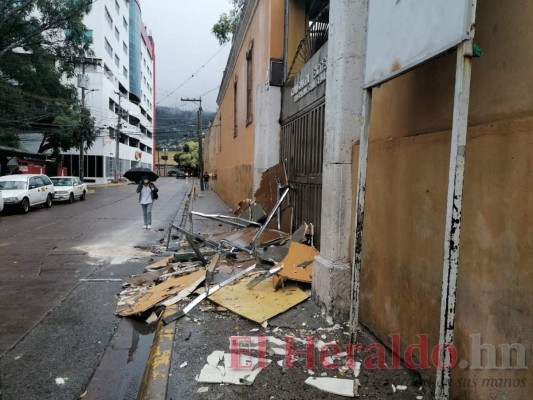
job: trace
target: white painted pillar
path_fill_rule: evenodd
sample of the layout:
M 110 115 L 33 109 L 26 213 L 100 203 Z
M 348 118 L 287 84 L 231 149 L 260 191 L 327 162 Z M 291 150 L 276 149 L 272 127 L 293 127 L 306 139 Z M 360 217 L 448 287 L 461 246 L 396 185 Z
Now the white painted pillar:
M 459 46 L 457 52 L 456 74 L 451 142 L 447 204 L 445 227 L 442 288 L 439 343 L 440 347 L 439 356 L 440 362 L 443 368 L 437 368 L 435 395 L 435 400 L 446 400 L 450 399 L 451 379 L 451 361 L 454 351 L 454 333 L 458 270 L 459 266 L 459 257 L 463 188 L 467 136 L 473 49 L 476 16 L 477 0 L 472 0 L 471 7 L 470 38 Z
M 315 258 L 313 278 L 313 297 L 326 313 L 336 318 L 347 318 L 350 310 L 351 269 L 350 234 L 353 219 L 352 212 L 353 197 L 352 176 L 353 163 L 358 161 L 352 159 L 352 147 L 359 139 L 364 122 L 364 73 L 368 12 L 368 0 L 338 0 L 330 3 L 330 22 L 325 117 L 324 153 L 322 187 L 321 246 L 320 255 Z
M 281 88 L 267 85 L 258 85 L 256 90 L 255 105 L 255 116 L 254 165 L 254 182 L 253 193 L 257 189 L 260 183 L 262 174 L 265 170 L 279 163 L 280 149 L 280 135 L 281 129 L 279 121 L 281 112 Z

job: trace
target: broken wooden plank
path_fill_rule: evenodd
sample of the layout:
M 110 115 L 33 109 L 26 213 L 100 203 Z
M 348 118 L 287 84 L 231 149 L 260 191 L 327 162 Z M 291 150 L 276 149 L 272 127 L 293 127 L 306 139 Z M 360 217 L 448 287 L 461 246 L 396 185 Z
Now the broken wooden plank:
M 172 260 L 174 256 L 168 256 L 164 258 L 147 266 L 145 269 L 147 271 L 156 270 L 164 267 Z
M 170 323 L 184 316 L 197 305 L 207 297 L 207 293 L 204 293 L 200 295 L 180 311 L 163 319 L 165 325 Z M 247 273 L 255 269 L 256 265 L 255 264 L 250 266 L 244 270 L 233 276 L 229 278 L 225 281 L 210 288 L 210 293 L 214 293 L 225 286 L 240 278 Z
M 290 283 L 286 285 L 284 289 L 276 292 L 272 287 L 271 277 L 257 284 L 253 290 L 249 290 L 246 284 L 255 278 L 253 276 L 242 279 L 234 285 L 227 286 L 209 297 L 209 300 L 228 309 L 236 314 L 260 324 L 273 317 L 284 312 L 309 298 L 308 294 L 300 289 L 294 284 Z
M 313 264 L 313 260 L 319 253 L 316 248 L 292 241 L 290 244 L 288 253 L 284 259 L 278 265 L 284 265 L 284 267 L 278 274 L 279 276 L 287 278 L 287 279 L 301 282 L 312 283 Z
M 131 300 L 126 304 L 120 301 L 117 306 L 117 314 L 123 316 L 131 316 L 148 310 L 184 289 L 206 275 L 204 270 L 199 270 L 188 275 L 171 278 L 158 285 L 157 285 L 138 295 L 136 299 Z
M 278 188 L 287 186 L 288 183 L 285 169 L 282 163 L 280 163 L 269 168 L 263 172 L 260 184 L 254 195 L 255 202 L 261 206 L 265 212 L 270 212 L 274 207 L 278 199 Z M 288 206 L 288 202 L 286 199 L 285 202 L 284 206 Z

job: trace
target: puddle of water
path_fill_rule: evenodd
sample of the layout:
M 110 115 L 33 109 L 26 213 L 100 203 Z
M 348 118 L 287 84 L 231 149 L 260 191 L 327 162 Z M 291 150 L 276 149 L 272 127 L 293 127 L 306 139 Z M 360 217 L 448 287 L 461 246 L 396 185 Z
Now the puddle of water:
M 103 373 L 95 373 L 93 380 L 89 383 L 88 392 L 86 398 L 89 400 L 100 400 L 103 398 L 109 398 L 125 400 L 128 399 L 137 399 L 137 397 L 148 360 L 156 328 L 156 324 L 148 325 L 143 322 L 128 318 L 124 318 L 120 323 L 125 325 L 119 329 L 121 335 L 125 335 L 129 348 L 124 348 L 113 350 L 112 346 L 107 348 L 99 368 L 102 368 Z M 113 369 L 108 369 L 110 365 Z
M 131 326 L 132 336 L 131 346 L 128 351 L 128 355 L 125 370 L 125 378 L 122 384 L 121 399 L 137 399 L 137 396 L 148 359 L 156 328 L 156 324 L 147 325 L 146 323 L 127 318 L 127 323 Z

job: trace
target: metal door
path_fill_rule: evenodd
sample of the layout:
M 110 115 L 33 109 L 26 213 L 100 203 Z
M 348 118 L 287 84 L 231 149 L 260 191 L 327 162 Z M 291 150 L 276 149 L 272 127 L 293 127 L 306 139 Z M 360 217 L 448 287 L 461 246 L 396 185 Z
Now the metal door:
M 315 246 L 319 249 L 320 241 L 320 226 L 322 191 L 322 172 L 324 129 L 324 117 L 325 103 L 323 102 L 306 111 L 298 114 L 282 125 L 281 132 L 281 143 L 280 147 L 281 157 L 287 171 L 289 184 L 296 189 L 291 192 L 290 203 L 294 210 L 293 223 L 293 228 L 298 228 L 303 222 L 315 224 Z

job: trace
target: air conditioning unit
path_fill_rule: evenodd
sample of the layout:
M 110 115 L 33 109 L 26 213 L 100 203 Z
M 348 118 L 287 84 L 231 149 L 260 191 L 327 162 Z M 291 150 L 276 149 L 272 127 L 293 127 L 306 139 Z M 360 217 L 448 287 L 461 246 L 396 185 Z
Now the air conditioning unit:
M 269 84 L 272 86 L 283 86 L 284 82 L 284 64 L 283 60 L 274 59 L 270 59 L 270 75 Z

